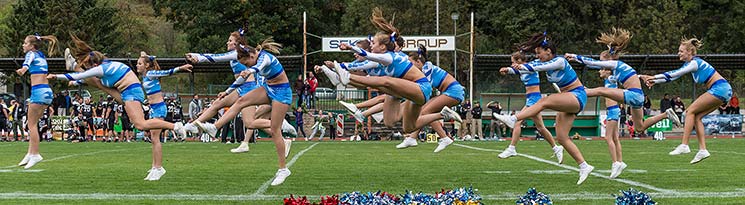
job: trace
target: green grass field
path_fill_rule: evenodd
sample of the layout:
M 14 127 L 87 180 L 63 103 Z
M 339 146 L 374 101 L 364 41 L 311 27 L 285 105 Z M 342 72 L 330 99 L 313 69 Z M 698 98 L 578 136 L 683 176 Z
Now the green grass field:
M 311 196 L 314 202 L 322 195 L 355 191 L 386 191 L 401 195 L 406 190 L 422 191 L 426 193 L 472 185 L 484 199 L 484 204 L 511 204 L 531 187 L 550 195 L 555 204 L 614 204 L 612 195 L 623 189 L 634 188 L 648 193 L 661 204 L 745 204 L 744 151 L 745 139 L 712 139 L 707 141 L 713 157 L 695 165 L 688 164 L 694 153 L 678 156 L 667 156 L 668 152 L 678 144 L 679 140 L 655 141 L 623 141 L 625 162 L 630 166 L 616 181 L 607 178 L 610 162 L 604 140 L 576 141 L 589 163 L 596 167 L 595 174 L 582 185 L 575 185 L 578 176 L 575 162 L 565 153 L 565 165 L 555 164 L 547 144 L 541 141 L 523 141 L 518 146 L 518 152 L 524 154 L 508 159 L 497 159 L 498 151 L 507 146 L 507 142 L 458 142 L 439 154 L 431 153 L 436 144 L 421 144 L 417 147 L 401 150 L 394 149 L 396 142 L 294 142 L 290 158 L 292 174 L 284 184 L 275 187 L 267 186 L 277 168 L 274 147 L 269 141 L 252 145 L 250 153 L 232 154 L 228 150 L 236 145 L 193 143 L 165 143 L 164 148 L 164 166 L 168 171 L 160 181 L 148 182 L 143 180 L 150 165 L 150 145 L 146 143 L 82 143 L 72 144 L 64 142 L 42 143 L 42 154 L 45 160 L 26 172 L 14 165 L 21 159 L 26 149 L 26 143 L 0 143 L 0 203 L 5 204 L 281 204 L 281 199 L 291 194 Z M 694 141 L 690 147 L 698 147 Z

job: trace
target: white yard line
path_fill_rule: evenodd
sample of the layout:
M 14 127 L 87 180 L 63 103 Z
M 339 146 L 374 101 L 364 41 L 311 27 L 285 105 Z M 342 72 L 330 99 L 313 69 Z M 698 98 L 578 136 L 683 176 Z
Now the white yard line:
M 591 175 L 609 180 L 611 180 L 627 184 L 638 187 L 641 187 L 658 192 L 665 193 L 678 193 L 677 191 L 673 190 L 659 188 L 651 185 L 647 184 L 626 179 L 621 179 L 617 178 L 615 179 L 611 179 L 607 176 L 603 175 L 593 172 Z M 548 160 L 530 155 L 518 153 L 518 156 L 526 157 L 526 158 L 560 167 L 577 172 L 580 170 L 576 167 L 571 166 L 562 164 L 558 164 L 557 162 Z M 480 148 L 466 145 L 458 144 L 453 144 L 453 145 L 470 149 L 482 151 L 495 152 L 500 152 L 503 150 L 490 149 Z
M 285 166 L 289 169 L 304 153 L 308 151 L 318 144 L 320 142 L 316 142 L 305 149 L 301 151 L 297 154 L 293 156 L 293 157 Z M 263 194 L 268 188 L 272 181 L 273 181 L 274 177 L 272 177 L 267 181 L 263 184 L 257 190 L 252 196 L 258 197 L 263 195 Z
M 73 157 L 83 156 L 92 155 L 109 152 L 114 152 L 130 150 L 137 149 L 139 148 L 129 148 L 127 149 L 105 150 L 101 151 L 85 153 L 66 155 L 49 159 L 44 159 L 46 160 L 41 161 L 41 163 L 46 162 L 55 161 Z M 12 165 L 4 167 L 0 167 L 0 169 L 6 169 L 15 167 L 19 167 L 21 166 L 13 165 Z M 146 147 L 149 148 L 151 147 Z

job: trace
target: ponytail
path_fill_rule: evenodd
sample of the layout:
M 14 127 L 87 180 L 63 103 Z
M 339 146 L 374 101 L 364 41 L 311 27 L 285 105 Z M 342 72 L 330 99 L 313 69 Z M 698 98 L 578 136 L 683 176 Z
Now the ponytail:
M 70 48 L 72 54 L 78 61 L 78 67 L 88 66 L 94 64 L 101 64 L 106 57 L 103 53 L 94 50 L 85 42 L 81 40 L 74 34 L 70 33 L 71 39 L 74 45 Z
M 56 46 L 58 40 L 55 36 L 51 35 L 42 36 L 37 33 L 33 34 L 35 35 L 30 35 L 26 37 L 34 47 L 34 48 L 38 50 L 42 45 L 43 42 L 45 41 L 49 43 L 48 48 L 48 55 L 50 56 L 54 55 L 57 49 Z
M 614 28 L 609 32 L 605 32 L 600 35 L 596 40 L 596 42 L 607 46 L 608 50 L 602 53 L 607 53 L 611 59 L 616 59 L 624 53 L 624 49 L 626 48 L 632 37 L 631 33 L 627 30 L 620 28 Z
M 536 33 L 532 34 L 528 40 L 517 45 L 520 50 L 527 51 L 531 51 L 531 52 L 536 48 L 540 47 L 546 49 L 550 49 L 552 54 L 556 54 L 556 43 L 552 41 L 552 40 L 551 36 L 545 31 L 541 33 Z
M 379 41 L 379 43 L 385 45 L 387 50 L 391 51 L 395 50 L 396 45 L 395 43 L 399 40 L 400 36 L 398 29 L 397 29 L 383 17 L 382 10 L 378 7 L 374 7 L 370 20 L 375 27 L 381 30 L 381 32 L 378 32 L 375 37 L 375 40 Z M 401 43 L 403 43 L 403 38 L 401 38 Z
M 688 50 L 692 51 L 692 54 L 695 55 L 697 54 L 697 50 L 701 48 L 703 46 L 703 42 L 700 40 L 694 37 L 695 38 L 687 38 L 684 36 L 681 41 L 681 45 L 684 45 Z
M 272 39 L 271 37 L 264 40 L 259 44 L 256 46 L 256 50 L 261 51 L 261 50 L 265 50 L 272 53 L 277 54 L 279 54 L 282 46 L 280 43 L 274 42 L 273 37 Z

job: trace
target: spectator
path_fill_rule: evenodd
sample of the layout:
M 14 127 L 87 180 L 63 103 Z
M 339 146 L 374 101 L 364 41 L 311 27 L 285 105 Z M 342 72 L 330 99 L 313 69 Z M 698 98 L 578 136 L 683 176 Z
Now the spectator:
M 672 108 L 671 100 L 666 92 L 663 97 L 660 101 L 660 111 L 663 112 L 670 108 Z
M 470 110 L 470 102 L 469 100 L 465 100 L 461 105 L 460 104 L 457 110 L 456 110 L 462 119 L 466 119 L 458 126 L 458 135 L 461 139 L 465 139 L 467 134 L 468 126 L 469 121 L 467 117 Z
M 70 108 L 72 104 L 71 99 L 68 95 L 68 94 L 66 90 L 63 90 L 59 99 L 58 105 L 59 105 L 57 113 L 60 115 L 64 116 L 67 115 L 68 111 Z
M 10 129 L 9 133 L 12 132 L 12 135 L 16 142 L 17 140 L 18 142 L 19 138 L 23 138 L 23 134 L 24 128 L 23 118 L 25 115 L 25 110 L 23 104 L 19 103 L 15 100 L 11 100 L 10 114 L 8 119 L 11 121 L 10 125 L 8 126 Z
M 328 137 L 332 140 L 330 141 L 334 141 L 336 137 L 336 119 L 333 112 L 329 112 L 328 117 L 329 115 L 329 130 L 330 136 Z
M 307 79 L 309 87 L 309 93 L 308 93 L 310 101 L 310 105 L 309 106 L 314 109 L 315 109 L 315 103 L 316 99 L 315 95 L 316 89 L 318 86 L 318 82 L 313 73 L 314 72 L 309 72 L 308 75 L 308 79 Z
M 309 138 L 306 139 L 306 141 L 310 141 L 314 138 L 316 133 L 319 131 L 321 132 L 319 136 L 319 141 L 322 141 L 326 131 L 325 125 L 322 123 L 328 122 L 328 115 L 324 115 L 322 110 L 318 110 L 318 114 L 314 116 L 314 125 L 312 126 L 313 130 Z
M 310 86 L 308 82 L 309 81 L 304 81 L 303 88 L 303 102 L 304 106 L 306 109 L 310 109 L 310 100 L 311 96 L 309 95 L 310 91 Z
M 297 100 L 297 107 L 301 107 L 304 97 L 304 85 L 303 76 L 301 75 L 299 75 L 296 80 L 294 85 L 294 89 L 298 97 Z
M 682 101 L 680 97 L 681 96 L 676 96 L 673 101 L 672 106 L 673 104 L 673 109 L 677 115 L 678 116 L 680 117 L 680 122 L 684 121 L 682 113 L 685 111 L 685 106 Z
M 482 128 L 482 110 L 479 102 L 475 102 L 477 103 L 474 103 L 473 107 L 470 112 L 471 112 L 472 117 L 471 124 L 471 134 L 474 135 L 473 138 L 480 138 L 478 139 L 484 140 L 484 138 Z
M 502 130 L 503 124 L 502 122 L 496 119 L 492 119 L 489 126 L 490 130 L 490 132 L 493 138 L 501 137 L 502 135 Z M 502 107 L 500 102 L 492 102 L 494 101 L 487 103 L 487 108 L 491 109 L 491 112 L 495 114 L 500 114 L 501 116 Z
M 643 108 L 644 115 L 650 115 L 651 109 L 651 101 L 648 95 L 645 94 L 645 98 L 643 106 L 644 110 Z
M 740 114 L 739 101 L 739 100 L 737 97 L 735 92 L 734 91 L 732 97 L 730 100 L 728 106 L 728 114 Z
M 202 109 L 203 105 L 201 100 L 200 100 L 198 95 L 194 95 L 192 100 L 189 105 L 189 121 L 194 121 L 192 120 L 197 119 L 198 113 L 200 113 Z
M 307 139 L 306 133 L 304 131 L 304 123 L 303 116 L 305 112 L 305 110 L 303 110 L 302 106 L 298 106 L 295 110 L 294 113 L 297 130 L 301 133 L 304 139 Z

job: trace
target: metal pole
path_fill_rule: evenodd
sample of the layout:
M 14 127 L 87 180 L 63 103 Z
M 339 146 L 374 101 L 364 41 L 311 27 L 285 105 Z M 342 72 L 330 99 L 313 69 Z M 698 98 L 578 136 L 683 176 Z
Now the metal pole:
M 457 82 L 458 79 L 457 66 L 457 49 L 456 49 L 454 49 L 454 57 L 453 61 L 454 65 L 454 76 Z M 456 36 L 457 34 L 457 19 L 454 19 L 453 23 L 454 33 L 453 35 Z M 456 48 L 457 48 L 457 40 L 458 39 L 454 38 L 456 46 Z
M 439 30 L 440 30 L 439 21 L 439 0 L 436 0 L 436 35 L 438 36 L 440 35 Z M 440 65 L 440 54 L 439 50 L 436 54 L 436 64 L 439 65 Z
M 305 11 L 303 14 L 303 32 L 304 30 L 303 37 L 303 68 L 302 79 L 304 80 L 306 79 L 307 65 L 307 14 Z
M 470 38 L 470 57 L 469 78 L 469 101 L 473 103 L 473 72 L 474 66 L 473 68 L 474 50 L 474 45 L 473 47 L 474 41 L 474 14 L 475 13 L 471 12 L 471 20 L 470 31 L 471 29 Z

